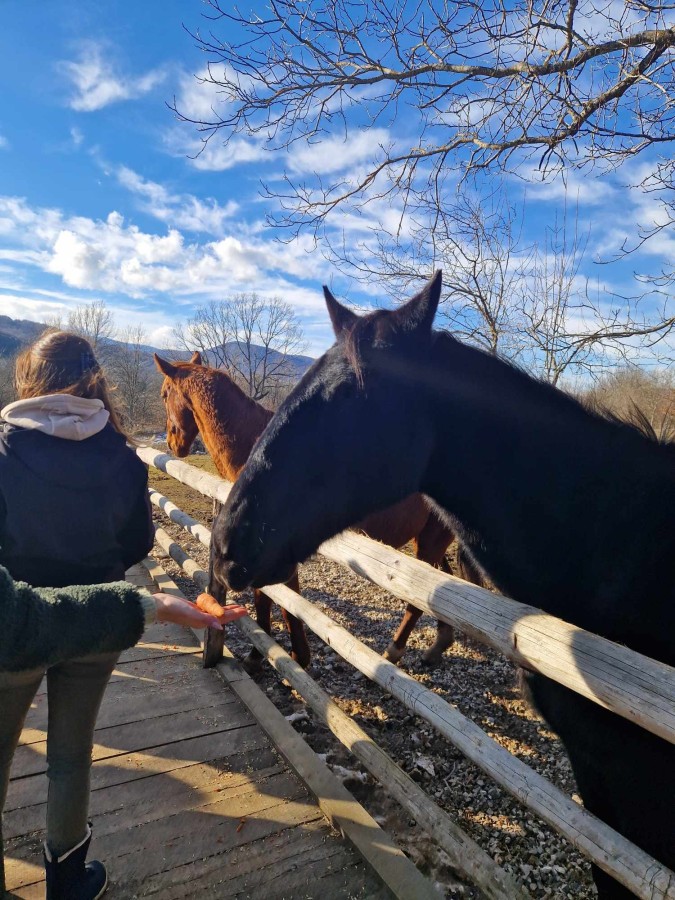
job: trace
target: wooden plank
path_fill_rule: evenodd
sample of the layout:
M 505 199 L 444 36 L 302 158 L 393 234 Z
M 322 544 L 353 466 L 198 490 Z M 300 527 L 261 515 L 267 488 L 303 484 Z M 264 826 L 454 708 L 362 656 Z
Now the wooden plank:
M 201 660 L 201 649 L 197 647 L 193 653 L 174 652 L 169 646 L 166 651 L 151 655 L 147 655 L 124 661 L 119 660 L 109 681 L 109 685 L 118 684 L 122 682 L 147 681 L 153 683 L 162 678 L 169 677 L 169 673 L 173 672 L 177 678 L 181 672 L 186 672 L 186 666 L 192 666 L 196 660 Z M 47 682 L 44 678 L 36 695 L 36 702 L 46 702 Z
M 151 488 L 149 492 L 150 501 L 167 515 L 171 519 L 179 524 L 188 532 L 197 538 L 201 542 L 208 547 L 210 543 L 210 530 L 205 526 L 182 511 L 171 501 L 159 492 Z M 214 519 L 220 509 L 220 505 L 214 499 Z M 158 590 L 163 590 L 158 584 Z M 146 560 L 143 565 L 147 565 L 148 561 Z
M 144 882 L 143 889 L 149 893 L 158 894 L 164 900 L 184 900 L 197 896 L 202 900 L 218 900 L 236 898 L 287 898 L 346 897 L 389 898 L 392 894 L 382 885 L 377 885 L 364 864 L 360 862 L 356 871 L 354 855 L 341 843 L 327 838 L 316 822 L 308 822 L 301 828 L 293 828 L 228 851 L 224 857 L 209 857 L 196 866 L 176 868 Z M 332 878 L 337 875 L 340 881 L 333 883 Z
M 276 796 L 289 791 L 288 780 L 292 778 L 296 793 L 303 790 L 295 777 L 290 775 L 278 758 L 265 768 L 260 767 L 255 751 L 248 751 L 247 772 L 227 772 L 227 759 L 215 760 L 209 763 L 196 762 L 179 769 L 152 775 L 141 780 L 92 792 L 90 811 L 95 818 L 97 839 L 103 835 L 149 823 L 186 810 L 204 807 L 216 801 L 251 796 L 255 793 Z M 9 821 L 14 826 L 11 832 L 5 829 L 6 844 L 15 859 L 30 859 L 29 849 L 34 841 L 34 831 L 41 831 L 44 826 L 45 803 L 20 811 Z M 22 827 L 36 821 L 39 814 L 43 816 L 36 828 Z M 262 759 L 270 759 L 269 755 L 262 754 Z M 20 822 L 22 830 L 15 830 Z
M 318 552 L 443 621 L 453 625 L 475 638 L 497 649 L 519 665 L 547 676 L 604 707 L 671 742 L 675 742 L 675 669 L 543 612 L 443 573 L 422 562 L 355 532 L 346 531 L 318 547 Z M 168 516 L 185 528 L 187 515 L 179 510 L 179 518 L 167 507 Z M 183 482 L 183 469 L 170 473 Z M 201 531 L 193 533 L 202 541 Z
M 257 723 L 228 732 L 226 742 L 220 732 L 182 741 L 178 746 L 173 743 L 153 748 L 151 753 L 140 752 L 94 762 L 91 777 L 93 804 L 96 793 L 112 788 L 123 791 L 128 784 L 133 792 L 136 782 L 158 775 L 172 774 L 180 779 L 180 769 L 194 765 L 196 760 L 207 762 L 217 761 L 232 773 L 251 772 L 251 753 L 255 754 L 256 763 L 264 769 L 277 765 L 278 757 Z M 41 827 L 26 823 L 31 816 L 40 814 L 33 811 L 45 803 L 47 795 L 47 780 L 44 772 L 23 778 L 15 778 L 10 784 L 3 817 L 3 828 L 7 837 L 20 835 Z
M 321 816 L 315 805 L 297 798 L 297 792 L 306 795 L 296 779 L 292 778 L 296 793 L 287 798 L 271 796 L 255 792 L 210 803 L 203 808 L 185 809 L 173 815 L 143 824 L 130 823 L 130 827 L 122 828 L 107 834 L 96 833 L 96 850 L 119 879 L 144 881 L 148 876 L 166 869 L 197 862 L 208 855 L 244 844 L 296 824 L 316 819 Z M 18 888 L 35 882 L 35 865 L 27 859 L 13 859 L 11 844 L 7 855 L 11 862 L 8 889 Z M 242 818 L 246 818 L 246 827 L 237 830 Z
M 233 706 L 225 697 L 223 703 L 219 707 L 187 711 L 176 714 L 160 715 L 142 721 L 105 728 L 96 729 L 93 760 L 108 759 L 128 753 L 144 751 L 167 743 L 167 738 L 171 736 L 171 742 L 176 744 L 186 739 L 209 733 L 220 733 L 251 724 L 254 720 L 250 713 L 237 705 Z M 13 777 L 24 777 L 46 771 L 46 741 L 40 741 L 30 745 L 19 747 L 16 751 L 12 767 Z
M 106 695 L 107 702 L 102 706 L 96 721 L 96 732 L 116 725 L 131 724 L 154 717 L 205 709 L 230 703 L 236 704 L 236 697 L 224 695 L 222 689 L 216 684 L 207 685 L 195 678 L 185 678 L 173 685 L 166 681 L 160 682 L 152 686 L 129 679 L 116 682 L 110 687 Z M 48 717 L 48 704 L 44 702 L 30 710 L 19 746 L 25 746 L 45 739 Z
M 201 896 L 201 891 L 190 890 L 190 883 L 202 876 L 206 884 L 219 884 L 229 873 L 231 852 L 238 849 L 245 858 L 252 843 L 266 844 L 275 837 L 287 838 L 297 832 L 304 834 L 311 828 L 321 829 L 325 840 L 326 823 L 315 806 L 299 803 L 278 803 L 248 820 L 240 832 L 236 832 L 241 819 L 233 819 L 227 824 L 236 841 L 232 841 L 222 834 L 220 820 L 213 822 L 214 816 L 209 816 L 198 823 L 184 820 L 175 824 L 180 830 L 197 825 L 196 831 L 187 830 L 188 841 L 183 841 L 183 833 L 176 833 L 174 838 L 169 840 L 168 851 L 149 858 L 141 852 L 125 855 L 120 861 L 121 865 L 115 872 L 110 897 L 126 898 L 133 896 L 144 896 L 152 892 L 154 896 L 165 897 L 164 885 L 169 884 L 174 873 L 181 872 L 188 897 Z M 301 872 L 304 887 L 308 882 Z M 219 897 L 230 895 L 220 892 Z M 224 810 L 222 817 L 227 818 Z
M 169 454 L 157 452 L 148 446 L 135 447 L 137 454 L 145 463 L 165 472 L 188 486 L 192 487 L 200 493 L 222 503 L 226 502 L 228 496 L 231 489 L 231 484 L 218 477 L 176 459 Z

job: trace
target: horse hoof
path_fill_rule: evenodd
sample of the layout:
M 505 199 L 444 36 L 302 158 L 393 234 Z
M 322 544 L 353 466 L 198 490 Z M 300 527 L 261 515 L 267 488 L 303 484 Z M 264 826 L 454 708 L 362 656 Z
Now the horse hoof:
M 428 668 L 436 667 L 442 662 L 444 650 L 436 650 L 432 647 L 427 650 L 422 654 L 421 661 L 424 666 Z
M 297 654 L 294 652 L 291 653 L 291 657 L 300 665 L 303 670 L 306 670 L 310 664 L 311 660 L 311 655 L 308 650 L 307 653 Z
M 263 667 L 261 658 L 257 655 L 256 656 L 252 651 L 248 656 L 243 659 L 241 664 L 246 673 L 251 676 L 259 674 L 261 672 Z
M 387 648 L 383 654 L 384 659 L 393 663 L 398 663 L 402 658 L 405 652 L 405 648 L 399 648 L 392 642 Z

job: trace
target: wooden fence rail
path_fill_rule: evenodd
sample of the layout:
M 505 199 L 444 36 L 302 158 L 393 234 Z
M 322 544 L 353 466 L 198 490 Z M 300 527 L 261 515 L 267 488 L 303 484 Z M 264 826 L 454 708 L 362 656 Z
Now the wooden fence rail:
M 412 711 L 431 724 L 477 765 L 516 798 L 551 825 L 594 862 L 638 896 L 647 900 L 675 900 L 675 874 L 576 803 L 565 794 L 498 744 L 473 722 L 406 673 L 385 660 L 299 595 L 282 584 L 265 587 L 265 592 L 277 603 L 302 620 L 318 635 L 367 677 L 379 684 Z M 157 537 L 160 544 L 184 570 L 202 586 L 206 583 L 206 574 L 169 535 L 159 529 Z M 197 523 L 154 490 L 151 498 L 169 517 L 208 545 L 208 529 L 201 528 L 198 534 L 194 528 Z
M 395 595 L 497 649 L 519 665 L 547 676 L 617 714 L 622 716 L 670 742 L 675 743 L 675 669 L 530 607 L 440 572 L 387 546 L 353 532 L 345 532 L 320 546 L 319 553 L 352 569 Z M 231 488 L 227 482 L 149 448 L 139 448 L 137 452 L 142 459 L 209 497 L 225 502 Z

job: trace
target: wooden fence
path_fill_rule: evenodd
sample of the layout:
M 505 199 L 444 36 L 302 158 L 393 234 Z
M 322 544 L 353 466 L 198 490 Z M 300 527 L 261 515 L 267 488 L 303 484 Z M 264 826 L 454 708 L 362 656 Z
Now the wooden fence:
M 434 570 L 427 565 L 358 534 L 346 532 L 321 546 L 319 552 L 428 612 L 504 653 L 518 664 L 541 673 L 669 741 L 675 742 L 675 670 L 546 614 Z M 298 618 L 356 668 L 401 701 L 407 708 L 427 721 L 508 792 L 552 826 L 597 865 L 644 900 L 675 900 L 675 874 L 616 832 L 498 744 L 469 719 L 404 672 L 375 653 L 297 593 L 282 585 L 265 587 L 265 593 Z M 334 733 L 415 817 L 448 853 L 455 867 L 490 897 L 523 897 L 526 893 L 447 817 L 397 766 L 332 703 L 319 686 L 247 618 L 238 623 L 259 650 L 320 716 Z M 149 448 L 138 448 L 139 457 L 215 501 L 225 502 L 231 486 L 225 481 Z M 208 547 L 211 532 L 155 491 L 151 491 L 151 501 L 175 522 Z M 200 587 L 206 587 L 207 575 L 164 530 L 158 529 L 158 542 Z

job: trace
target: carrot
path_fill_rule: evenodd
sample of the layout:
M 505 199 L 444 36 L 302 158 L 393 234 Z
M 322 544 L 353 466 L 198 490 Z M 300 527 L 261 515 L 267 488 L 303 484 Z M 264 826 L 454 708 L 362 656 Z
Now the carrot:
M 225 608 L 218 603 L 210 594 L 204 592 L 197 597 L 195 602 L 199 609 L 219 619 L 225 618 Z

